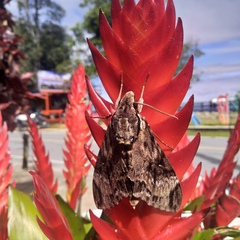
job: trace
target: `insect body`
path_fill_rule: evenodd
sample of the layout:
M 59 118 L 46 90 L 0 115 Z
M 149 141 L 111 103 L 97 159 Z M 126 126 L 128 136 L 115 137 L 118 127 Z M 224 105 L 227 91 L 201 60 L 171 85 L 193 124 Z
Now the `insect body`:
M 143 200 L 149 205 L 162 210 L 170 212 L 176 212 L 180 206 L 182 198 L 182 193 L 179 181 L 171 165 L 155 139 L 147 121 L 141 116 L 138 110 L 137 104 L 134 99 L 134 93 L 131 91 L 126 93 L 119 103 L 108 127 L 101 147 L 98 156 L 94 172 L 93 181 L 93 193 L 96 206 L 101 209 L 108 209 L 113 207 L 119 203 L 123 198 L 128 197 L 131 204 L 134 208 L 138 203 L 139 199 Z

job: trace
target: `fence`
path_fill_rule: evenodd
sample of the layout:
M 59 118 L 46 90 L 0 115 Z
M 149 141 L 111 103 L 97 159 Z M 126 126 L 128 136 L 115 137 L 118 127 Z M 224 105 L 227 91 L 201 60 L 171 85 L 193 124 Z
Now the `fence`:
M 204 102 L 196 102 L 194 103 L 194 107 L 193 111 L 196 112 L 216 112 L 218 111 L 218 107 L 217 103 L 213 103 L 212 101 L 208 101 Z M 237 101 L 229 101 L 229 111 L 232 112 L 237 112 L 238 110 L 238 105 Z

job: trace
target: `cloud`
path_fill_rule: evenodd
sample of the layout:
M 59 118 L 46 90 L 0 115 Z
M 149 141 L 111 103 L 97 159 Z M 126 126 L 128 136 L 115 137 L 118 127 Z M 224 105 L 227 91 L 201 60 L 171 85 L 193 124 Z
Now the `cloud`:
M 183 21 L 185 35 L 185 39 L 188 41 L 193 39 L 197 41 L 201 44 L 206 44 L 221 41 L 225 41 L 234 38 L 240 38 L 240 20 L 239 14 L 240 6 L 240 0 L 176 0 L 174 1 L 176 9 L 177 16 L 181 17 Z
M 72 0 L 68 1 L 64 0 L 58 0 L 57 3 L 62 6 L 65 10 L 66 11 L 66 15 L 63 20 L 62 22 L 64 26 L 66 26 L 68 29 L 72 27 L 78 22 L 83 21 L 84 14 L 87 12 L 86 8 L 83 8 L 78 5 L 84 1 L 82 0 Z

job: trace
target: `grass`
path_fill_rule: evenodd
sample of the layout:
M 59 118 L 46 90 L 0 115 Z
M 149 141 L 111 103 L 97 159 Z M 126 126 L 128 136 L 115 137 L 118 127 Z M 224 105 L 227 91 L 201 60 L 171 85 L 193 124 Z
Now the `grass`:
M 195 136 L 199 131 L 201 135 L 202 136 L 217 137 L 229 137 L 230 135 L 230 131 L 223 130 L 225 131 L 220 130 L 216 131 L 217 130 L 213 131 L 215 130 L 188 130 L 187 132 L 189 136 Z
M 230 112 L 229 117 L 229 125 L 222 125 L 220 121 L 219 120 L 219 116 L 217 112 L 211 112 L 213 113 L 207 112 L 197 112 L 196 115 L 198 116 L 202 123 L 198 126 L 204 127 L 205 126 L 219 126 L 219 129 L 213 130 L 215 129 L 203 129 L 199 128 L 195 130 L 195 129 L 188 130 L 188 134 L 192 136 L 198 134 L 196 133 L 200 132 L 202 136 L 219 137 L 229 137 L 230 135 L 230 131 L 232 130 L 225 128 L 227 129 L 221 129 L 221 126 L 234 127 L 235 123 L 237 119 L 237 113 L 235 112 Z M 193 126 L 192 122 L 191 124 L 190 122 L 190 126 Z
M 202 123 L 201 125 L 205 125 L 212 126 L 218 125 L 218 126 L 222 125 L 219 119 L 219 114 L 216 112 L 196 112 L 197 117 L 198 116 Z M 230 112 L 229 115 L 229 125 L 235 125 L 235 123 L 237 119 L 237 112 Z

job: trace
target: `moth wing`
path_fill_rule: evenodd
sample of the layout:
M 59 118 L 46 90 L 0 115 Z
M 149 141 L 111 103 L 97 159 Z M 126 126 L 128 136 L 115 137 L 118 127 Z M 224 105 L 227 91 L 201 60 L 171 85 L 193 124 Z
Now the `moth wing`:
M 99 152 L 98 157 L 94 171 L 93 178 L 93 194 L 95 203 L 98 208 L 103 209 L 108 209 L 113 207 L 119 203 L 124 197 L 128 197 L 129 194 L 125 183 L 126 179 L 127 171 L 127 167 L 123 161 L 119 156 L 120 156 L 118 147 L 113 144 L 115 143 L 111 141 L 111 135 L 107 132 L 105 136 L 104 140 Z
M 146 122 L 146 128 L 144 131 L 140 131 L 138 139 L 135 143 L 132 159 L 133 159 L 132 168 L 129 172 L 128 176 L 133 183 L 133 195 L 135 198 L 139 198 L 144 201 L 149 205 L 162 210 L 170 212 L 176 212 L 181 204 L 182 196 L 182 192 L 179 180 L 176 175 L 171 165 L 155 139 L 148 124 Z

